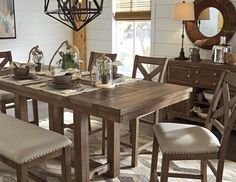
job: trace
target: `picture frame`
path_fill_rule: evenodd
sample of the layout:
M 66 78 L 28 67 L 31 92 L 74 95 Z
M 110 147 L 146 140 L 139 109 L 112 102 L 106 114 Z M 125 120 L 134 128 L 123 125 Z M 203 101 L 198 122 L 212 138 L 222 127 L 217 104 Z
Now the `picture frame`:
M 14 0 L 0 0 L 0 39 L 15 39 L 16 37 L 16 28 L 15 17 L 15 13 Z

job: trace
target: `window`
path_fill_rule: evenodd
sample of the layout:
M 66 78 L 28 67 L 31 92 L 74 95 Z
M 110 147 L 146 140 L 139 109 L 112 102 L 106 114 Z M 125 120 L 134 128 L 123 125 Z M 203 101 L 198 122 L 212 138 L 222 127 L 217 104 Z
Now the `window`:
M 120 73 L 131 76 L 132 75 L 133 63 L 135 54 L 141 55 L 148 56 L 150 55 L 151 35 L 151 0 L 116 0 L 116 9 L 115 13 L 116 27 L 116 51 L 118 56 L 117 59 L 121 61 L 124 65 L 118 68 Z

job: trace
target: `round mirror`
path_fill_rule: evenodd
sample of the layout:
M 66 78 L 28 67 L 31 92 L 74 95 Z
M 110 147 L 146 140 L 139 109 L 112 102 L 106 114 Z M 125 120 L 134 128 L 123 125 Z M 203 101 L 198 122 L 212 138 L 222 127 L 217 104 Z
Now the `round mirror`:
M 200 14 L 197 21 L 197 25 L 199 30 L 204 36 L 208 37 L 212 37 L 216 35 L 222 30 L 224 21 L 222 13 L 217 9 L 213 7 L 209 7 L 209 8 L 204 9 Z
M 236 22 L 236 13 L 235 8 L 231 1 L 229 0 L 195 0 L 194 3 L 195 17 L 199 18 L 194 21 L 186 21 L 185 28 L 186 28 L 186 32 L 190 40 L 196 45 L 201 48 L 206 49 L 212 49 L 213 45 L 219 44 L 220 40 L 220 36 L 226 36 L 226 43 L 230 40 L 234 34 L 236 30 L 235 26 Z M 209 20 L 203 17 L 209 13 Z

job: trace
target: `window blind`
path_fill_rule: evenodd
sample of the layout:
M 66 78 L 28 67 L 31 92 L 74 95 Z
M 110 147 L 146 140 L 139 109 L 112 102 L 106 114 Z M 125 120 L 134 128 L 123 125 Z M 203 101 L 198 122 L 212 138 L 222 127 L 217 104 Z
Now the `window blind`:
M 115 9 L 115 19 L 118 20 L 150 20 L 151 18 L 151 0 L 116 0 Z

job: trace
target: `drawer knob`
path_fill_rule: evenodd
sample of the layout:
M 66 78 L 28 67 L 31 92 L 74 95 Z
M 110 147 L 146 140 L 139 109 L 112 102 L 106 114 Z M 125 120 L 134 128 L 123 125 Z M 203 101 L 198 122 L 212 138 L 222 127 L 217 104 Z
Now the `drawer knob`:
M 197 80 L 195 80 L 195 83 L 199 83 L 199 81 Z
M 217 76 L 217 73 L 213 73 L 214 76 Z
M 189 78 L 190 76 L 190 74 L 187 74 L 186 77 Z
M 199 74 L 199 71 L 197 70 L 194 72 L 197 74 Z
M 216 83 L 213 83 L 213 86 L 216 86 Z

